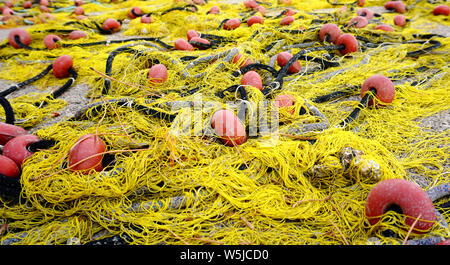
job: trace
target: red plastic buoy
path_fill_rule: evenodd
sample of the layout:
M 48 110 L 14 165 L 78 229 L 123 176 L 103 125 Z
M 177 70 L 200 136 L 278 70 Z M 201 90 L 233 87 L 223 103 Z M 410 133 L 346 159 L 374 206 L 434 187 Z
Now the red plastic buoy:
M 391 207 L 395 206 L 401 209 L 401 211 L 406 217 L 405 223 L 410 226 L 415 222 L 416 218 L 421 217 L 415 225 L 411 232 L 418 233 L 425 233 L 431 228 L 436 220 L 435 207 L 427 194 L 417 184 L 401 179 L 389 179 L 380 182 L 372 188 L 367 197 L 365 208 L 365 213 L 371 225 L 374 225 L 380 221 L 382 215 L 388 211 Z
M 73 65 L 73 63 L 72 58 L 68 55 L 63 55 L 59 57 L 58 57 L 53 64 L 53 73 L 56 78 L 64 78 L 70 75 L 69 70 Z
M 258 3 L 256 1 L 252 0 L 244 0 L 243 3 L 246 8 L 250 8 L 255 9 L 258 5 Z
M 189 43 L 185 40 L 180 38 L 181 39 L 177 39 L 174 44 L 175 49 L 180 50 L 184 50 L 193 51 L 194 49 L 194 47 Z
M 240 68 L 244 68 L 242 67 L 255 63 L 251 59 L 244 55 L 244 59 L 239 63 L 240 60 L 243 55 L 240 53 L 238 53 L 233 59 L 233 63 L 238 64 L 239 69 Z
M 230 19 L 224 23 L 223 28 L 223 29 L 228 30 L 233 30 L 239 27 L 241 23 L 241 20 L 237 18 L 232 18 L 234 19 Z
M 28 46 L 31 42 L 31 37 L 29 33 L 25 30 L 20 28 L 16 28 L 16 29 L 11 30 L 9 34 L 8 35 L 8 40 L 10 44 L 11 45 L 15 48 L 17 49 L 22 48 L 16 43 L 15 39 L 15 36 L 19 36 L 19 38 L 20 42 Z
M 367 8 L 360 8 L 362 9 L 358 9 L 357 12 L 358 16 L 362 16 L 368 18 L 366 19 L 370 19 L 374 17 L 374 12 L 371 10 Z
M 242 123 L 235 114 L 231 111 L 223 109 L 217 111 L 212 115 L 211 124 L 212 127 L 220 138 L 223 143 L 228 146 L 235 146 L 243 144 L 246 140 L 247 136 L 244 125 Z
M 406 19 L 404 15 L 396 15 L 394 18 L 394 24 L 398 26 L 404 27 L 406 24 Z
M 3 155 L 6 156 L 12 160 L 20 167 L 26 159 L 32 155 L 33 153 L 27 149 L 29 145 L 36 142 L 40 140 L 40 138 L 34 135 L 29 134 L 25 135 L 20 135 L 8 141 L 5 145 L 3 151 Z
M 260 90 L 262 90 L 263 89 L 262 84 L 262 80 L 260 76 L 257 72 L 253 71 L 247 71 L 243 76 L 241 80 L 241 85 L 249 85 L 257 88 Z
M 450 13 L 450 7 L 446 5 L 440 5 L 436 6 L 433 10 L 433 15 L 438 16 L 436 15 L 441 15 L 448 16 Z
M 344 49 L 340 49 L 339 52 L 343 55 L 350 53 L 355 52 L 358 50 L 358 43 L 355 37 L 352 35 L 348 33 L 343 33 L 338 39 L 335 44 L 337 45 L 341 45 L 342 44 L 345 46 Z
M 266 10 L 264 6 L 259 5 L 255 10 L 256 10 L 263 16 L 265 16 Z
M 209 11 L 208 13 L 211 14 L 218 14 L 220 13 L 220 9 L 216 6 L 212 6 Z
M 293 106 L 295 102 L 295 98 L 291 95 L 287 94 L 281 94 L 276 97 L 274 102 L 274 106 L 280 108 L 287 108 L 287 109 L 290 114 L 294 114 L 295 110 L 292 106 Z
M 292 10 L 294 9 L 289 8 L 285 10 L 287 11 L 284 12 L 284 16 L 292 16 L 296 14 L 296 11 Z
M 48 0 L 40 0 L 39 3 L 40 6 L 48 6 L 49 5 Z
M 6 156 L 2 155 L 0 155 L 0 174 L 11 178 L 16 178 L 20 177 L 20 170 L 16 163 L 13 160 Z
M 138 7 L 135 7 L 131 8 L 128 14 L 131 19 L 133 19 L 137 17 L 138 16 L 142 15 L 142 10 Z
M 285 18 L 284 16 L 280 22 L 280 25 L 288 25 L 294 22 L 295 20 L 296 19 L 292 16 L 285 16 Z
M 200 34 L 195 30 L 188 30 L 186 34 L 187 36 L 188 41 L 189 41 L 194 37 L 200 37 Z
M 146 23 L 148 24 L 152 22 L 152 19 L 151 14 L 146 14 L 140 17 L 142 18 L 140 19 L 141 23 Z
M 28 9 L 32 7 L 33 2 L 31 1 L 24 1 L 22 4 L 22 6 L 23 8 Z
M 69 151 L 69 166 L 70 170 L 75 171 L 86 171 L 93 169 L 98 172 L 103 170 L 102 160 L 103 154 L 106 150 L 106 144 L 99 136 L 91 134 L 87 134 L 82 136 L 81 136 L 71 148 Z
M 167 80 L 168 74 L 167 68 L 162 64 L 156 64 L 151 67 L 148 73 L 148 78 L 150 83 L 153 84 L 159 84 L 163 83 Z
M 392 27 L 392 26 L 385 24 L 380 24 L 382 25 L 378 25 L 373 29 L 378 30 L 388 31 L 391 32 L 395 30 Z
M 258 16 L 254 16 L 250 17 L 247 21 L 247 24 L 249 27 L 256 23 L 259 24 L 264 24 L 264 19 L 262 17 Z
M 357 3 L 357 5 L 361 7 L 365 5 L 365 0 L 358 0 Z
M 361 88 L 361 98 L 370 90 L 375 89 L 376 91 L 376 96 L 382 103 L 391 103 L 395 96 L 395 87 L 390 79 L 380 74 L 376 74 L 366 79 Z M 367 105 L 371 106 L 375 103 L 371 98 Z M 383 104 L 378 105 L 383 106 Z
M 58 47 L 60 46 L 57 43 L 57 42 L 63 40 L 58 36 L 53 34 L 49 34 L 44 37 L 43 41 L 46 47 L 50 50 L 54 49 Z
M 201 50 L 206 49 L 201 45 L 196 44 L 198 43 L 204 44 L 206 45 L 210 45 L 210 42 L 206 39 L 198 37 L 192 37 L 190 41 L 190 44 L 197 48 Z
M 79 6 L 83 5 L 83 1 L 81 0 L 74 0 L 74 4 L 75 6 Z
M 85 11 L 83 7 L 79 6 L 77 6 L 74 10 L 74 14 L 79 15 L 84 15 Z
M 14 125 L 1 122 L 0 123 L 0 145 L 5 145 L 7 142 L 15 137 L 22 135 L 26 135 L 27 133 L 27 131 L 21 127 Z
M 121 24 L 116 20 L 112 18 L 108 18 L 103 24 L 102 26 L 103 30 L 112 32 L 113 33 L 119 31 L 121 27 Z
M 75 31 L 70 32 L 69 37 L 68 35 L 69 39 L 70 39 L 74 40 L 82 38 L 85 38 L 89 35 L 83 31 L 77 30 L 73 30 Z
M 280 67 L 284 67 L 289 61 L 289 60 L 294 56 L 288 52 L 280 52 L 277 57 L 277 63 Z M 287 72 L 291 74 L 294 74 L 299 72 L 301 68 L 300 62 L 298 60 L 294 62 L 288 70 Z
M 394 10 L 398 13 L 405 13 L 406 11 L 406 5 L 401 1 L 389 1 L 385 3 L 384 7 L 388 10 Z
M 327 23 L 322 26 L 319 32 L 319 37 L 321 41 L 324 41 L 325 37 L 328 36 L 328 42 L 335 43 L 341 34 L 341 31 L 337 25 L 333 23 Z
M 362 16 L 358 16 L 351 18 L 346 27 L 353 26 L 356 28 L 362 28 L 368 25 L 368 22 L 366 18 Z

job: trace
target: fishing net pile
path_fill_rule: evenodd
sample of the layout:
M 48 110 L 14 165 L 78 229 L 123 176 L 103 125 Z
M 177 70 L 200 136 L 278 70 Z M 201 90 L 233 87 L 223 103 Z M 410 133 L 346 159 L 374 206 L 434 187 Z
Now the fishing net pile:
M 70 55 L 78 76 L 74 84 L 88 84 L 90 106 L 80 106 L 74 117 L 37 129 L 33 133 L 41 139 L 52 140 L 54 145 L 36 151 L 22 164 L 20 179 L 21 193 L 18 199 L 1 198 L 0 218 L 2 226 L 0 244 L 88 244 L 116 239 L 127 244 L 398 244 L 426 238 L 449 239 L 450 209 L 442 206 L 449 202 L 447 197 L 433 202 L 440 216 L 428 231 L 411 234 L 402 212 L 388 211 L 376 225 L 370 225 L 365 214 L 366 199 L 371 189 L 380 181 L 398 178 L 416 183 L 426 191 L 448 183 L 448 153 L 449 132 L 420 125 L 423 119 L 447 110 L 449 105 L 449 38 L 428 32 L 439 24 L 448 25 L 448 16 L 434 16 L 432 9 L 445 1 L 403 1 L 409 7 L 404 14 L 408 21 L 405 27 L 392 25 L 396 12 L 383 12 L 371 19 L 365 28 L 357 28 L 346 25 L 361 7 L 352 1 L 260 1 L 258 10 L 247 7 L 242 2 L 210 1 L 202 5 L 180 1 L 84 1 L 85 19 L 73 15 L 75 6 L 71 0 L 49 4 L 52 18 L 45 20 L 37 4 L 27 10 L 21 7 L 22 1 L 15 1 L 14 12 L 28 15 L 4 21 L 3 28 L 31 25 L 26 28 L 32 38 L 31 49 L 15 49 L 6 40 L 0 44 L 1 78 L 15 84 L 35 76 L 61 55 Z M 301 71 L 287 75 L 273 87 L 275 77 L 270 70 L 256 69 L 263 81 L 264 90 L 245 85 L 246 98 L 236 89 L 227 89 L 241 83 L 241 67 L 247 60 L 281 70 L 275 59 L 277 54 L 284 51 L 296 54 L 305 49 L 327 45 L 318 38 L 319 31 L 325 23 L 334 23 L 358 39 L 358 51 L 343 56 L 336 50 L 314 50 L 299 58 Z M 67 81 L 48 74 L 33 83 L 37 92 L 15 97 L 7 97 L 14 111 L 17 125 L 29 130 L 53 118 L 55 113 L 67 106 L 65 100 L 37 91 L 51 86 L 57 89 Z M 244 144 L 226 146 L 211 127 L 211 116 L 217 110 L 227 108 L 237 112 L 243 103 L 247 111 L 242 124 L 256 124 Z M 382 107 L 362 108 L 359 117 L 344 126 L 339 126 L 344 118 L 359 105 L 361 84 L 376 73 L 386 76 L 395 83 L 395 99 Z M 106 145 L 104 170 L 76 171 L 68 167 L 68 153 L 79 138 L 87 133 L 99 136 Z M 212 43 L 190 51 L 174 49 L 174 41 L 186 38 L 187 30 L 195 30 Z M 164 83 L 149 83 L 148 70 L 155 64 L 164 64 L 169 72 Z M 121 21 L 120 32 L 110 35 L 103 33 L 100 26 L 108 17 Z M 276 108 L 272 103 L 276 96 L 287 93 L 295 99 L 292 108 Z M 139 17 L 131 19 L 129 14 L 131 7 L 139 7 L 143 14 L 151 13 L 152 23 L 142 23 Z M 47 50 L 42 41 L 47 34 L 62 36 L 58 48 Z M 222 29 L 225 19 L 241 18 L 242 24 L 233 30 Z M 288 7 L 295 11 L 293 23 L 279 25 Z M 72 40 L 66 37 L 74 29 L 88 33 L 88 38 Z M 249 26 L 244 22 L 254 15 L 264 17 L 264 22 Z M 341 91 L 343 96 L 320 102 L 318 97 Z M 375 30 L 378 24 L 391 24 L 395 31 Z M 386 1 L 367 0 L 365 6 L 383 6 Z M 220 9 L 218 15 L 208 12 L 214 5 Z M 254 113 L 262 119 L 251 122 Z

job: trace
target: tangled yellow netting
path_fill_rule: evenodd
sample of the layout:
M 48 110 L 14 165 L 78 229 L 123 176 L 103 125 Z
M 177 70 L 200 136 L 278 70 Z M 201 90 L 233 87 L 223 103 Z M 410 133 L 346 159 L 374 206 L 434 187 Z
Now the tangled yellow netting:
M 95 31 L 94 21 L 100 24 L 109 17 L 123 20 L 122 31 L 114 36 L 125 39 L 131 36 L 156 37 L 170 45 L 191 29 L 232 39 L 214 49 L 187 51 L 167 50 L 146 41 L 131 47 L 141 54 L 120 53 L 115 57 L 111 75 L 118 81 L 112 81 L 108 95 L 101 95 L 105 79 L 94 71 L 105 73 L 109 52 L 129 43 L 113 43 L 91 47 L 60 48 L 49 51 L 30 51 L 15 49 L 5 43 L 0 51 L 2 62 L 0 78 L 17 82 L 30 78 L 60 55 L 69 54 L 79 75 L 76 83 L 89 85 L 87 96 L 96 102 L 132 97 L 133 102 L 170 114 L 174 112 L 165 103 L 177 101 L 215 102 L 196 114 L 189 108 L 181 108 L 173 122 L 148 116 L 134 108 L 107 104 L 99 111 L 88 111 L 84 120 L 60 122 L 34 131 L 41 139 L 56 139 L 56 146 L 36 152 L 23 164 L 21 179 L 23 201 L 15 205 L 3 200 L 0 215 L 4 230 L 0 239 L 2 244 L 84 244 L 90 241 L 126 233 L 130 244 L 399 244 L 406 238 L 415 239 L 431 236 L 449 238 L 450 230 L 437 221 L 427 234 L 410 234 L 399 213 L 388 212 L 376 226 L 370 226 L 364 212 L 366 198 L 372 187 L 382 179 L 401 178 L 416 182 L 425 190 L 448 182 L 448 130 L 435 130 L 420 125 L 423 119 L 449 109 L 449 38 L 439 38 L 440 48 L 413 58 L 405 55 L 427 45 L 399 43 L 431 29 L 439 23 L 448 26 L 448 18 L 431 15 L 433 6 L 426 1 L 405 1 L 411 8 L 404 14 L 410 21 L 406 28 L 395 27 L 395 32 L 380 32 L 373 29 L 376 23 L 392 24 L 393 14 L 387 13 L 364 29 L 347 29 L 350 33 L 364 37 L 374 43 L 392 43 L 384 46 L 361 48 L 350 56 L 336 58 L 339 66 L 320 71 L 316 62 L 301 60 L 302 72 L 286 77 L 282 88 L 273 95 L 289 93 L 295 97 L 295 114 L 307 105 L 317 108 L 329 122 L 329 128 L 299 135 L 317 140 L 314 144 L 284 132 L 297 125 L 318 122 L 310 110 L 304 115 L 290 115 L 284 110 L 280 111 L 280 133 L 275 139 L 272 134 L 248 139 L 244 144 L 234 147 L 225 146 L 215 137 L 205 136 L 194 126 L 187 128 L 188 134 L 178 133 L 186 119 L 198 118 L 207 125 L 212 113 L 237 97 L 236 93 L 226 93 L 222 100 L 215 95 L 240 81 L 231 74 L 240 68 L 236 64 L 222 59 L 231 53 L 247 54 L 254 61 L 269 65 L 274 55 L 287 50 L 294 54 L 304 48 L 288 47 L 300 43 L 317 42 L 317 35 L 324 18 L 344 26 L 355 13 L 354 9 L 343 11 L 324 0 L 292 1 L 291 7 L 297 11 L 296 20 L 284 29 L 308 28 L 302 33 L 293 34 L 280 31 L 280 18 L 266 18 L 264 24 L 243 25 L 232 31 L 216 29 L 225 18 L 248 17 L 250 12 L 241 2 L 211 1 L 198 7 L 198 12 L 174 11 L 160 16 L 158 12 L 187 3 L 155 0 L 151 1 L 87 2 L 83 6 L 89 18 L 78 23 L 63 25 L 76 19 L 69 7 L 54 13 L 53 29 L 82 29 L 89 33 L 89 38 L 64 43 L 101 41 L 107 38 Z M 324 103 L 312 103 L 313 97 L 360 85 L 373 74 L 384 74 L 396 83 L 395 101 L 385 107 L 363 109 L 360 118 L 345 129 L 335 127 L 359 104 L 358 90 L 350 98 Z M 104 171 L 85 173 L 67 170 L 68 151 L 79 137 L 87 133 L 98 134 L 107 143 L 107 152 L 115 156 L 115 162 Z M 10 99 L 17 117 L 28 120 L 22 127 L 34 127 L 66 105 L 63 99 L 48 99 L 46 108 L 35 107 L 35 103 L 43 100 L 40 93 Z M 162 86 L 152 86 L 147 79 L 149 61 L 156 60 L 168 67 L 168 79 Z M 38 7 L 34 7 L 34 25 L 26 29 L 32 34 L 33 47 L 44 48 L 43 39 L 49 26 L 38 19 Z M 128 20 L 128 10 L 137 5 L 146 13 L 153 12 L 153 23 L 141 24 L 139 19 Z M 247 87 L 250 110 L 255 111 L 266 98 L 258 89 Z M 204 57 L 223 54 L 219 60 L 193 65 L 179 59 L 184 56 Z M 286 6 L 272 0 L 264 1 L 267 14 L 279 14 Z M 36 87 L 58 86 L 62 83 L 50 74 L 34 83 Z M 360 153 L 357 159 L 343 165 L 342 154 L 350 149 Z M 222 12 L 213 16 L 205 13 L 215 4 Z M 450 210 L 441 209 L 443 218 L 450 222 Z M 382 6 L 384 1 L 369 1 L 366 6 Z M 326 52 L 318 51 L 307 55 L 324 58 Z M 393 230 L 399 237 L 388 237 L 382 231 Z M 195 88 L 197 93 L 186 96 L 179 94 Z M 313 11 L 333 7 L 329 14 Z M 148 96 L 156 93 L 164 97 L 148 100 Z M 276 41 L 275 46 L 267 52 L 262 50 Z M 4 25 L 14 27 L 18 21 L 9 21 Z M 271 76 L 262 74 L 264 80 L 270 80 Z

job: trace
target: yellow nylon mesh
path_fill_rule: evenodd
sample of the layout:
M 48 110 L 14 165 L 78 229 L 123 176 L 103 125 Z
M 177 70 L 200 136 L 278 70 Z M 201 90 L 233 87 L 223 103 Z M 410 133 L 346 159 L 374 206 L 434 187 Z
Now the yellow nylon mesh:
M 424 190 L 449 182 L 445 166 L 448 161 L 448 131 L 434 131 L 419 126 L 422 119 L 448 109 L 449 101 L 448 38 L 438 38 L 443 47 L 416 58 L 406 57 L 407 52 L 422 48 L 417 44 L 398 44 L 358 51 L 350 56 L 338 58 L 340 66 L 307 74 L 303 73 L 287 78 L 282 89 L 274 95 L 289 93 L 296 98 L 295 114 L 308 103 L 319 109 L 330 122 L 330 129 L 305 134 L 318 141 L 314 144 L 281 134 L 275 145 L 271 136 L 249 139 L 242 146 L 226 147 L 214 138 L 197 136 L 195 128 L 190 128 L 191 136 L 175 134 L 172 129 L 193 114 L 183 109 L 173 123 L 144 115 L 137 110 L 109 104 L 98 114 L 88 112 L 84 121 L 63 121 L 38 130 L 34 133 L 43 139 L 57 140 L 55 147 L 37 152 L 23 164 L 21 178 L 23 195 L 27 198 L 26 202 L 15 204 L 4 203 L 0 210 L 1 221 L 9 226 L 0 240 L 16 244 L 53 244 L 86 243 L 92 240 L 126 232 L 136 244 L 373 244 L 376 237 L 381 244 L 399 244 L 407 235 L 408 227 L 403 223 L 401 214 L 388 212 L 377 226 L 369 226 L 364 213 L 365 200 L 372 187 L 383 179 L 402 178 L 417 182 L 416 176 L 421 176 Z M 350 10 L 340 13 L 325 0 L 310 1 L 292 1 L 291 6 L 298 11 L 296 21 L 285 29 L 314 28 L 300 34 L 278 32 L 280 19 L 266 18 L 264 25 L 242 26 L 232 31 L 216 30 L 222 19 L 244 16 L 250 12 L 241 5 L 210 1 L 196 12 L 174 11 L 162 16 L 154 14 L 152 24 L 143 24 L 137 19 L 123 22 L 121 34 L 126 38 L 131 36 L 156 37 L 169 44 L 179 38 L 185 38 L 187 30 L 194 29 L 200 32 L 223 36 L 233 40 L 213 50 L 177 51 L 162 51 L 150 45 L 132 46 L 146 56 L 123 53 L 116 56 L 110 75 L 121 82 L 112 81 L 109 95 L 101 97 L 104 79 L 90 68 L 104 73 L 108 53 L 127 43 L 85 47 L 60 48 L 49 51 L 16 50 L 8 45 L 0 50 L 0 56 L 18 54 L 13 58 L 5 59 L 0 74 L 0 78 L 17 82 L 30 78 L 59 55 L 69 54 L 79 75 L 76 83 L 90 85 L 87 96 L 96 101 L 130 97 L 141 105 L 157 107 L 170 114 L 170 110 L 157 104 L 179 100 L 196 100 L 195 95 L 183 97 L 173 91 L 186 91 L 197 87 L 203 101 L 216 101 L 217 105 L 203 109 L 201 115 L 205 122 L 215 110 L 237 97 L 229 92 L 223 100 L 214 95 L 241 80 L 230 75 L 238 69 L 238 65 L 220 60 L 184 69 L 190 61 L 174 64 L 174 60 L 187 55 L 200 57 L 227 52 L 234 48 L 258 62 L 269 65 L 271 57 L 281 51 L 281 47 L 316 40 L 321 25 L 311 21 L 325 17 L 311 12 L 316 9 L 334 8 L 333 15 L 336 24 L 343 25 L 356 13 Z M 319 104 L 310 103 L 314 97 L 347 87 L 358 86 L 375 73 L 401 80 L 410 76 L 426 81 L 412 86 L 412 80 L 396 84 L 395 100 L 386 107 L 363 109 L 360 118 L 346 130 L 334 128 L 358 103 L 359 97 Z M 107 170 L 85 174 L 67 170 L 67 153 L 78 138 L 87 133 L 98 134 L 106 143 L 108 152 L 115 155 L 115 164 Z M 362 29 L 348 29 L 352 33 L 374 42 L 397 42 L 414 39 L 412 34 L 421 33 L 439 23 L 448 24 L 446 19 L 431 14 L 433 5 L 421 0 L 405 14 L 411 21 L 408 27 L 390 33 L 375 31 L 373 23 Z M 114 4 L 103 1 L 83 4 L 89 19 L 81 21 L 92 27 L 92 20 L 100 24 L 107 18 L 127 19 L 130 7 L 139 6 L 147 14 L 186 4 L 155 0 L 151 1 L 127 1 Z M 31 94 L 10 100 L 18 117 L 30 119 L 23 127 L 34 127 L 66 105 L 62 99 L 51 100 L 46 108 L 38 109 L 30 107 L 37 96 Z M 90 38 L 62 43 L 99 41 L 107 38 L 79 25 L 62 25 L 75 19 L 69 12 L 58 12 L 51 27 L 58 29 L 85 29 Z M 146 81 L 149 59 L 155 59 L 168 67 L 168 80 L 163 85 L 153 86 Z M 313 123 L 318 119 L 310 113 L 303 115 L 290 115 L 284 110 L 280 110 L 281 131 L 295 123 Z M 31 34 L 33 47 L 44 48 L 42 40 L 49 25 L 37 22 L 27 29 Z M 353 162 L 344 169 L 339 156 L 345 147 L 363 152 L 360 163 Z M 429 236 L 449 237 L 449 229 L 436 223 L 428 234 L 407 236 L 413 239 Z M 246 87 L 251 106 L 254 111 L 265 98 L 257 88 Z M 32 84 L 39 88 L 62 83 L 49 74 Z M 278 14 L 286 7 L 274 1 L 266 1 L 268 13 Z M 261 52 L 264 47 L 277 40 L 284 42 L 269 53 Z M 441 72 L 432 75 L 416 70 L 423 65 Z M 151 92 L 166 95 L 151 102 L 144 100 Z M 219 15 L 205 15 L 214 4 L 222 10 Z M 382 14 L 382 22 L 392 24 L 393 14 Z M 380 232 L 387 229 L 394 231 L 399 238 L 388 237 Z M 301 61 L 303 69 L 314 69 L 314 62 Z M 368 6 L 383 5 L 385 1 L 367 1 Z M 315 57 L 324 56 L 323 51 L 308 54 Z M 291 48 L 292 55 L 302 48 Z M 449 221 L 448 210 L 442 215 Z M 10 21 L 5 26 L 16 26 Z M 192 77 L 203 72 L 200 78 Z M 409 5 L 416 1 L 404 1 Z M 183 79 L 183 71 L 189 75 Z

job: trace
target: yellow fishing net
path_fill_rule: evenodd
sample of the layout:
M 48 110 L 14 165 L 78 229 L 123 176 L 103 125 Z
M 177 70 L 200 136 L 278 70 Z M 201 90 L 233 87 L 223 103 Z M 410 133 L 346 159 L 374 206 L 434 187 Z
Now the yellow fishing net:
M 75 84 L 87 84 L 90 88 L 85 95 L 93 102 L 103 103 L 100 109 L 89 109 L 81 119 L 61 121 L 34 131 L 41 139 L 56 140 L 54 147 L 36 152 L 22 165 L 21 181 L 23 201 L 12 203 L 3 199 L 0 216 L 3 229 L 0 239 L 1 244 L 82 244 L 121 234 L 131 244 L 401 244 L 404 239 L 418 239 L 431 236 L 446 238 L 450 236 L 449 228 L 437 221 L 427 234 L 409 234 L 402 214 L 389 211 L 377 225 L 369 226 L 364 210 L 367 195 L 374 185 L 385 179 L 402 178 L 418 183 L 425 191 L 449 182 L 447 165 L 449 132 L 420 126 L 423 119 L 447 110 L 449 105 L 449 37 L 431 37 L 441 43 L 441 47 L 414 57 L 406 54 L 424 48 L 427 44 L 407 43 L 439 24 L 449 26 L 447 16 L 432 16 L 433 4 L 423 1 L 404 1 L 411 8 L 404 14 L 410 21 L 406 28 L 394 26 L 395 32 L 374 31 L 375 24 L 392 24 L 394 13 L 384 13 L 364 29 L 349 28 L 345 31 L 375 43 L 390 43 L 373 47 L 359 46 L 357 53 L 332 58 L 339 66 L 321 70 L 313 60 L 301 60 L 302 72 L 286 77 L 282 87 L 271 94 L 269 100 L 280 94 L 291 94 L 295 99 L 295 115 L 280 109 L 279 130 L 249 138 L 244 144 L 234 147 L 224 146 L 216 136 L 207 134 L 207 129 L 185 121 L 196 121 L 209 127 L 211 114 L 231 102 L 242 102 L 237 93 L 227 91 L 222 99 L 216 94 L 241 81 L 232 75 L 240 67 L 231 60 L 237 53 L 244 54 L 253 61 L 279 68 L 272 58 L 281 51 L 299 52 L 305 47 L 292 45 L 312 42 L 311 46 L 321 46 L 317 36 L 325 21 L 345 26 L 358 7 L 347 1 L 348 11 L 343 11 L 324 0 L 294 1 L 287 6 L 272 0 L 261 1 L 267 12 L 264 23 L 248 27 L 244 22 L 239 28 L 229 31 L 217 28 L 224 19 L 250 17 L 253 10 L 245 8 L 241 1 L 209 1 L 204 5 L 196 5 L 198 11 L 175 10 L 165 14 L 160 13 L 174 7 L 185 7 L 186 2 L 152 1 L 87 1 L 83 6 L 88 19 L 77 20 L 73 14 L 73 2 L 57 3 L 51 24 L 41 22 L 39 7 L 35 6 L 27 12 L 32 47 L 44 49 L 40 51 L 16 50 L 4 41 L 0 54 L 2 61 L 0 79 L 20 82 L 37 74 L 60 55 L 68 54 L 72 57 L 78 76 Z M 155 42 L 142 40 L 91 46 L 69 46 L 46 51 L 42 41 L 49 30 L 83 30 L 89 34 L 88 39 L 70 40 L 64 37 L 61 44 L 86 43 L 107 40 L 108 36 L 99 34 L 96 25 L 111 17 L 122 21 L 122 30 L 109 38 L 156 37 L 170 46 L 190 29 L 228 39 L 214 48 L 190 51 L 167 49 Z M 395 101 L 382 108 L 363 108 L 360 117 L 344 129 L 336 127 L 360 102 L 359 87 L 350 97 L 323 103 L 313 103 L 317 96 L 360 85 L 373 74 L 383 74 L 395 82 Z M 107 145 L 107 152 L 116 160 L 100 172 L 91 171 L 87 174 L 67 169 L 68 152 L 78 138 L 88 133 L 100 136 Z M 66 106 L 63 99 L 48 99 L 45 107 L 34 106 L 45 97 L 38 92 L 10 99 L 17 118 L 26 120 L 21 126 L 32 129 Z M 151 85 L 147 79 L 148 68 L 157 61 L 168 68 L 168 80 L 162 85 Z M 313 112 L 319 110 L 330 124 L 327 128 L 293 135 L 288 128 L 322 121 Z M 112 66 L 109 93 L 103 94 L 107 59 L 111 52 L 127 44 L 134 51 L 115 55 Z M 255 87 L 247 87 L 249 112 L 256 113 L 267 97 Z M 50 73 L 32 84 L 37 88 L 58 87 L 64 83 Z M 139 18 L 129 20 L 128 11 L 136 5 L 145 13 L 152 13 L 152 24 L 141 23 Z M 295 21 L 287 26 L 280 26 L 281 17 L 275 17 L 288 6 L 296 11 Z M 144 114 L 136 105 L 157 110 L 168 115 L 176 115 L 172 121 Z M 197 113 L 190 106 L 173 109 L 170 104 L 176 102 L 205 102 Z M 307 54 L 312 57 L 327 58 L 329 51 L 318 51 Z M 435 205 L 445 220 L 450 221 L 450 212 Z M 357 157 L 346 162 L 342 158 L 346 152 L 355 152 Z M 15 27 L 25 21 L 6 21 L 2 27 Z M 215 4 L 221 12 L 215 16 L 206 12 Z M 265 112 L 270 125 L 273 105 L 269 104 Z M 365 6 L 382 6 L 385 1 L 369 1 Z M 272 78 L 268 72 L 260 71 L 265 84 Z M 114 104 L 119 99 L 127 99 L 129 104 Z M 215 60 L 197 60 L 215 54 Z M 396 237 L 386 235 L 385 230 L 394 231 Z M 301 32 L 282 31 L 305 29 Z M 196 59 L 183 60 L 188 55 Z M 306 108 L 306 114 L 297 114 Z

